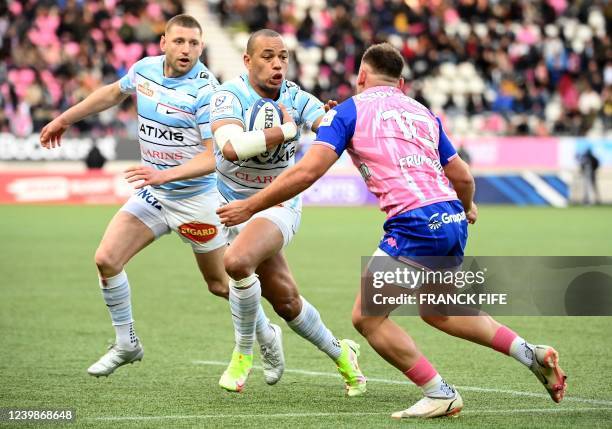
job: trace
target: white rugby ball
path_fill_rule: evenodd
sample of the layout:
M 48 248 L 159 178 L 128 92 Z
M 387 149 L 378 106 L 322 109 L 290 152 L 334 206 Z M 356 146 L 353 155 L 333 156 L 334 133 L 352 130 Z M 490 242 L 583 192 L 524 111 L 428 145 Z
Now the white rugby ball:
M 282 125 L 282 112 L 276 103 L 272 100 L 268 98 L 260 98 L 247 112 L 247 123 L 249 131 L 266 129 Z

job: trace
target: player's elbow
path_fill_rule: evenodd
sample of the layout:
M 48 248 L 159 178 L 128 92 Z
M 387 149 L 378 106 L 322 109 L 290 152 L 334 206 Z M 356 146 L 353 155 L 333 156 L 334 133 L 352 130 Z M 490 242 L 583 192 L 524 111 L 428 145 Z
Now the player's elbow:
M 469 171 L 461 175 L 454 177 L 451 181 L 454 187 L 463 187 L 461 188 L 471 187 L 475 186 L 475 182 L 473 177 Z
M 298 174 L 299 182 L 305 185 L 308 187 L 315 183 L 316 181 L 320 176 L 318 172 L 308 169 L 300 169 Z

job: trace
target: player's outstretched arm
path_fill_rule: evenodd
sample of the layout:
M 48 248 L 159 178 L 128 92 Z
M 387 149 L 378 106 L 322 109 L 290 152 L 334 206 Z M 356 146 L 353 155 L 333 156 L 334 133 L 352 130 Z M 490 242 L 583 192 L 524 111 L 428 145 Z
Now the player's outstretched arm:
M 284 106 L 279 103 L 279 106 L 283 114 L 283 125 L 262 130 L 250 131 L 245 131 L 242 122 L 231 119 L 225 119 L 217 121 L 212 124 L 212 130 L 217 145 L 221 151 L 225 159 L 231 161 L 244 160 L 272 149 L 277 146 L 287 141 L 293 140 L 297 134 L 297 127 L 293 119 Z
M 213 151 L 213 146 L 212 139 L 207 139 L 203 141 L 205 151 L 196 155 L 192 159 L 185 163 L 178 166 L 163 170 L 157 170 L 148 166 L 138 165 L 127 168 L 124 172 L 124 176 L 128 183 L 139 182 L 135 186 L 136 190 L 142 188 L 148 185 L 160 185 L 171 182 L 180 180 L 184 180 L 207 175 L 215 171 L 215 157 Z
M 477 207 L 473 200 L 475 189 L 474 179 L 469 169 L 469 166 L 458 156 L 456 156 L 444 166 L 444 172 L 452 184 L 459 198 L 463 205 L 469 223 L 475 223 L 477 216 Z
M 82 101 L 67 110 L 43 128 L 40 135 L 40 145 L 48 149 L 61 145 L 61 136 L 68 128 L 72 124 L 79 121 L 88 116 L 102 111 L 123 101 L 128 95 L 121 92 L 119 83 L 118 81 L 97 89 Z
M 216 210 L 220 217 L 221 222 L 229 226 L 237 225 L 246 221 L 254 214 L 265 209 L 277 205 L 294 197 L 308 188 L 326 172 L 338 159 L 336 152 L 323 145 L 313 145 L 298 163 L 281 174 L 267 187 L 248 199 L 235 201 Z

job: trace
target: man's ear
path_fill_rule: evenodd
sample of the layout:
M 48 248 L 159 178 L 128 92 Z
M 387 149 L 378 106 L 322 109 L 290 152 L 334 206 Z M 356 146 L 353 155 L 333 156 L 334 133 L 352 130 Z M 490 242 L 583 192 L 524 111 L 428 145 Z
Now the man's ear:
M 160 41 L 160 47 L 161 51 L 165 53 L 166 40 L 165 35 L 162 35 Z
M 364 67 L 361 67 L 358 73 L 357 80 L 357 85 L 362 86 L 364 85 L 367 79 L 367 72 Z

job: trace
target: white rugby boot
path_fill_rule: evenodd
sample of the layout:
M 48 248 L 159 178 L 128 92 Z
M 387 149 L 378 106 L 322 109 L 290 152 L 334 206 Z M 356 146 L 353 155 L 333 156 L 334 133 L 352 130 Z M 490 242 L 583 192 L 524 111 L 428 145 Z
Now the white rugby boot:
M 260 353 L 263 369 L 265 382 L 270 385 L 276 384 L 282 377 L 285 367 L 285 363 L 282 339 L 282 331 L 279 325 L 273 324 L 269 324 L 276 334 L 274 338 L 269 344 L 260 344 Z
M 534 356 L 530 369 L 544 386 L 554 402 L 559 403 L 563 399 L 567 386 L 566 382 L 567 377 L 564 372 L 560 367 L 558 363 L 559 358 L 558 353 L 554 348 L 544 345 L 536 345 L 533 350 Z
M 455 395 L 451 398 L 442 398 L 424 397 L 406 410 L 396 412 L 392 414 L 392 418 L 396 419 L 411 418 L 429 418 L 450 416 L 457 417 L 463 407 L 463 401 L 458 391 L 455 388 Z
M 104 355 L 96 362 L 88 368 L 87 372 L 91 375 L 97 377 L 104 376 L 108 376 L 114 372 L 118 368 L 129 363 L 133 363 L 142 360 L 144 354 L 144 350 L 140 340 L 136 337 L 136 346 L 132 349 L 122 349 L 116 344 L 112 344 Z

